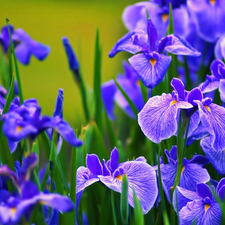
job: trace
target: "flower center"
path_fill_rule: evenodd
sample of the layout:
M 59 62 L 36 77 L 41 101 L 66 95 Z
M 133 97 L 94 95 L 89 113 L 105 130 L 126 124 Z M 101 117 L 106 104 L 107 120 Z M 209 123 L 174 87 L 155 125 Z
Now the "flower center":
M 173 100 L 170 104 L 170 106 L 171 106 L 177 103 L 178 101 L 177 100 Z
M 156 63 L 156 59 L 153 58 L 148 61 L 151 63 L 151 64 L 153 68 Z
M 210 106 L 204 105 L 207 110 L 211 113 L 211 111 L 209 107 Z
M 163 22 L 166 22 L 168 18 L 169 15 L 167 13 L 163 13 L 165 14 L 162 14 L 162 18 Z
M 21 126 L 17 126 L 16 131 L 16 133 L 20 132 L 22 129 L 22 127 Z
M 116 178 L 121 181 L 122 181 L 122 175 L 117 175 Z
M 210 206 L 209 204 L 205 204 L 205 213 L 206 213 Z
M 216 0 L 209 0 L 212 6 L 213 5 L 216 3 Z

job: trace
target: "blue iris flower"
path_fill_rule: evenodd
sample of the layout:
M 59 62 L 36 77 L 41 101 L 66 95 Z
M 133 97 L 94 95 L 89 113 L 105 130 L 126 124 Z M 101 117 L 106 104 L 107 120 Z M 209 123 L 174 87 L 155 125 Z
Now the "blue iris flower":
M 49 47 L 38 42 L 34 40 L 22 29 L 21 28 L 14 31 L 13 25 L 9 25 L 10 30 L 15 47 L 15 51 L 17 59 L 23 64 L 25 65 L 29 64 L 31 56 L 32 55 L 34 55 L 37 59 L 42 60 L 44 60 L 48 55 L 50 51 Z M 11 44 L 7 26 L 3 26 L 0 35 L 0 44 L 2 47 L 4 52 L 7 53 L 9 48 Z
M 132 101 L 138 110 L 139 111 L 141 110 L 144 105 L 144 100 L 141 91 L 139 78 L 138 76 L 132 67 L 126 62 L 125 61 L 123 65 L 125 73 L 126 74 L 122 75 L 120 74 L 116 79 L 116 80 Z M 124 112 L 132 118 L 136 118 L 129 104 L 124 97 L 118 88 L 113 80 L 111 80 L 101 85 L 101 88 L 103 101 L 107 114 L 111 120 L 115 118 L 114 111 L 114 102 L 116 102 L 124 111 Z
M 155 86 L 163 79 L 166 72 L 170 64 L 171 60 L 171 57 L 161 53 L 164 51 L 179 55 L 189 55 L 197 57 L 201 54 L 196 50 L 190 46 L 187 42 L 178 36 L 173 34 L 167 36 L 163 38 L 158 42 L 158 35 L 156 29 L 153 24 L 150 18 L 148 21 L 147 32 L 140 30 L 133 31 L 128 33 L 115 44 L 109 55 L 111 57 L 115 56 L 119 51 L 126 51 L 133 54 L 137 53 L 141 51 L 141 54 L 137 54 L 130 58 L 129 61 L 131 65 L 137 73 L 143 82 L 146 86 L 151 88 Z
M 160 0 L 153 1 L 145 1 L 134 4 L 127 7 L 125 9 L 122 17 L 125 27 L 130 31 L 141 29 L 147 32 L 147 18 L 146 9 L 148 12 L 149 16 L 156 27 L 157 32 L 159 37 L 159 39 L 165 36 L 167 30 L 169 25 L 169 7 L 168 0 L 166 4 Z M 187 28 L 189 17 L 187 9 L 185 6 L 182 6 L 178 8 L 173 8 L 172 12 L 173 14 L 174 33 L 180 36 L 184 36 Z M 176 0 L 176 3 L 181 2 L 178 0 Z M 172 4 L 175 2 L 173 0 Z
M 174 208 L 176 209 L 178 208 L 180 223 L 182 225 L 186 225 L 196 223 L 194 224 L 217 225 L 221 224 L 222 210 L 214 195 L 215 192 L 223 202 L 224 201 L 225 191 L 225 178 L 222 178 L 218 183 L 215 190 L 215 186 L 209 186 L 203 183 L 197 184 L 196 188 L 196 192 L 190 191 L 178 186 L 177 189 L 177 199 L 174 198 L 173 201 Z
M 19 100 L 18 96 L 14 99 L 10 106 L 9 112 L 3 115 L 1 119 L 4 121 L 3 128 L 3 132 L 7 138 L 11 152 L 15 151 L 18 142 L 25 138 L 29 137 L 33 141 L 37 136 L 41 132 L 49 128 L 53 129 L 69 143 L 73 146 L 80 146 L 84 143 L 76 138 L 75 134 L 73 130 L 69 125 L 62 117 L 62 113 L 61 109 L 62 99 L 60 98 L 61 92 L 59 92 L 59 97 L 57 101 L 56 108 L 55 112 L 53 117 L 45 116 L 41 116 L 41 109 L 40 107 L 35 99 L 26 100 L 23 105 L 20 106 Z
M 0 211 L 0 223 L 4 225 L 11 224 L 18 224 L 23 215 L 28 222 L 35 205 L 40 204 L 45 205 L 63 213 L 70 211 L 74 209 L 74 205 L 68 197 L 57 194 L 48 194 L 40 192 L 35 184 L 29 181 L 33 170 L 36 167 L 38 158 L 34 153 L 33 153 L 23 160 L 22 166 L 19 171 L 19 176 L 15 173 L 9 169 L 7 165 L 0 167 L 0 175 L 9 178 L 13 183 L 17 189 L 18 193 L 11 194 L 5 190 L 1 190 L 1 195 L 0 202 L 1 200 Z M 48 224 L 51 225 L 53 221 L 57 218 L 57 213 L 53 210 Z
M 204 156 L 198 155 L 194 155 L 192 159 L 188 160 L 189 159 L 184 158 L 181 173 L 179 186 L 189 190 L 195 191 L 197 183 L 205 183 L 209 181 L 210 177 L 206 169 L 202 168 L 205 165 L 209 163 L 209 160 Z M 177 172 L 177 148 L 176 146 L 172 146 L 171 150 L 169 152 L 166 148 L 165 153 L 168 159 L 168 164 L 165 164 L 161 163 L 160 166 L 162 181 L 163 188 L 167 198 L 170 203 L 170 191 L 174 184 Z
M 119 155 L 118 151 L 115 147 L 111 153 L 111 157 L 107 162 L 103 159 L 101 163 L 97 155 L 93 154 L 87 155 L 86 159 L 86 163 L 87 167 L 80 166 L 77 171 L 76 182 L 76 207 L 78 207 L 79 202 L 81 198 L 83 192 L 85 188 L 96 182 L 101 182 L 106 186 L 114 191 L 121 193 L 122 189 L 122 176 L 126 175 L 128 179 L 128 203 L 134 208 L 133 195 L 133 189 L 134 189 L 141 203 L 143 213 L 146 214 L 153 206 L 156 200 L 158 192 L 157 186 L 156 175 L 155 171 L 146 161 L 144 157 L 140 157 L 133 161 L 129 161 L 122 163 L 118 163 L 119 159 Z

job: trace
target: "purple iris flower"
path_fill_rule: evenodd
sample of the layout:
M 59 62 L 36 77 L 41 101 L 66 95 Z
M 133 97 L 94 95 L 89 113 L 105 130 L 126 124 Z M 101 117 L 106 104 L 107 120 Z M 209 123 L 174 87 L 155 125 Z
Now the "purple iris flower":
M 224 201 L 225 191 L 225 178 L 222 178 L 217 185 L 216 191 L 214 186 L 209 186 L 203 183 L 197 184 L 196 188 L 196 192 L 194 192 L 178 186 L 177 189 L 177 201 L 174 197 L 173 202 L 174 208 L 177 209 L 178 207 L 180 222 L 181 225 L 186 225 L 196 223 L 194 224 L 217 225 L 221 224 L 222 210 L 219 204 L 214 196 L 215 190 L 216 193 L 222 201 Z
M 4 97 L 6 96 L 7 92 L 5 88 L 0 85 L 0 116 L 2 114 L 4 106 L 5 106 L 6 101 Z
M 80 82 L 81 77 L 80 79 L 79 66 L 80 68 L 79 63 L 76 56 L 70 43 L 69 42 L 68 38 L 67 37 L 63 37 L 62 39 L 63 43 L 67 56 L 70 70 L 72 71 L 75 76 L 76 81 L 79 82 Z
M 205 183 L 209 181 L 210 177 L 206 169 L 202 168 L 204 165 L 209 163 L 209 160 L 204 156 L 198 155 L 194 155 L 192 159 L 188 160 L 189 159 L 184 158 L 183 162 L 183 166 L 181 172 L 180 181 L 179 185 L 184 188 L 190 190 L 195 191 L 196 189 L 196 184 L 199 183 Z M 177 147 L 173 145 L 170 151 L 166 150 L 164 151 L 168 159 L 168 164 L 165 164 L 161 163 L 160 165 L 162 181 L 163 188 L 167 198 L 170 203 L 170 191 L 171 189 L 174 185 L 175 180 L 177 171 Z
M 171 2 L 172 8 L 177 8 L 181 6 L 181 5 L 185 5 L 186 4 L 186 0 L 152 0 L 152 2 L 155 2 L 162 6 L 169 6 L 169 2 L 170 4 Z
M 126 62 L 124 62 L 123 65 L 125 73 L 124 75 L 119 75 L 116 79 L 117 81 L 132 101 L 138 110 L 139 111 L 141 110 L 144 105 L 144 102 L 139 83 L 139 78 L 138 76 L 132 67 Z M 114 113 L 114 102 L 116 102 L 130 117 L 135 118 L 135 116 L 129 104 L 124 97 L 118 88 L 113 80 L 111 80 L 101 85 L 103 102 L 107 113 L 110 119 L 114 119 L 115 118 Z
M 50 51 L 49 47 L 38 42 L 34 40 L 22 29 L 21 28 L 14 31 L 13 25 L 9 25 L 11 34 L 12 35 L 12 39 L 15 45 L 15 50 L 17 58 L 21 63 L 26 65 L 29 64 L 31 55 L 34 55 L 37 59 L 42 60 L 44 60 L 48 55 Z M 6 54 L 8 51 L 8 49 L 11 44 L 7 26 L 4 26 L 1 31 L 0 36 L 0 45 L 2 45 L 3 50 Z
M 77 199 L 76 203 L 78 208 L 79 201 L 85 188 L 96 182 L 100 181 L 109 188 L 117 192 L 121 193 L 122 189 L 122 176 L 126 175 L 128 179 L 128 203 L 134 208 L 133 195 L 133 189 L 134 189 L 141 203 L 143 213 L 146 214 L 153 206 L 156 200 L 158 192 L 156 176 L 155 171 L 146 161 L 144 157 L 140 157 L 133 161 L 129 161 L 122 163 L 118 164 L 119 159 L 119 155 L 118 151 L 115 147 L 111 153 L 111 157 L 107 162 L 103 159 L 101 163 L 97 155 L 93 154 L 87 155 L 86 159 L 86 163 L 87 167 L 82 166 L 78 168 L 77 173 L 76 195 Z
M 25 101 L 23 105 L 20 106 L 18 97 L 13 100 L 10 106 L 9 113 L 2 115 L 2 120 L 4 121 L 3 128 L 3 132 L 8 139 L 9 147 L 10 145 L 11 152 L 15 151 L 18 142 L 23 139 L 28 137 L 34 140 L 39 133 L 49 128 L 53 129 L 60 135 L 69 143 L 73 146 L 79 146 L 83 144 L 83 142 L 76 138 L 75 134 L 73 130 L 66 121 L 61 118 L 60 115 L 51 117 L 47 116 L 41 117 L 41 109 L 36 100 L 32 99 Z
M 155 96 L 149 99 L 141 111 L 138 115 L 138 122 L 144 134 L 153 142 L 158 143 L 165 139 L 169 138 L 174 135 L 176 135 L 177 130 L 180 111 L 181 109 L 186 110 L 187 116 L 194 110 L 193 101 L 198 99 L 202 100 L 202 95 L 200 90 L 196 88 L 189 92 L 184 89 L 184 85 L 181 80 L 174 77 L 171 83 L 173 90 L 172 94 L 163 94 L 160 96 Z M 188 133 L 189 136 L 193 131 L 197 129 L 199 122 L 199 115 L 195 112 L 191 117 Z
M 218 37 L 225 33 L 225 23 L 224 25 L 225 15 L 224 13 L 225 9 L 225 5 L 223 0 L 187 0 L 187 5 L 190 13 L 196 25 L 199 35 L 205 40 L 209 42 L 215 42 Z
M 165 139 L 169 138 L 174 135 L 176 135 L 180 110 L 181 109 L 183 110 L 186 117 L 190 119 L 190 123 L 188 133 L 188 137 L 192 135 L 198 128 L 200 124 L 204 127 L 203 132 L 208 132 L 210 136 L 210 140 L 211 144 L 214 149 L 221 150 L 225 148 L 225 136 L 224 132 L 225 128 L 225 108 L 217 105 L 213 103 L 211 98 L 204 98 L 200 88 L 194 88 L 189 92 L 185 90 L 182 82 L 178 78 L 173 78 L 171 85 L 174 90 L 171 94 L 164 94 L 150 98 L 141 111 L 138 115 L 138 122 L 144 134 L 153 142 L 158 143 Z
M 211 65 L 210 67 L 212 75 L 211 76 L 207 75 L 206 78 L 206 79 L 200 86 L 202 90 L 203 93 L 211 92 L 212 91 L 218 88 L 218 89 L 220 93 L 220 97 L 223 102 L 225 102 L 225 66 L 223 62 L 219 60 L 214 60 Z
M 146 86 L 151 88 L 155 86 L 163 79 L 166 72 L 169 66 L 171 61 L 171 57 L 161 53 L 164 51 L 179 55 L 189 55 L 197 57 L 200 56 L 200 53 L 190 46 L 186 41 L 182 39 L 178 36 L 173 34 L 167 36 L 163 38 L 158 42 L 158 35 L 156 29 L 153 24 L 149 18 L 148 22 L 147 33 L 142 30 L 138 30 L 128 33 L 115 44 L 109 55 L 111 57 L 115 56 L 119 51 L 126 51 L 134 54 L 141 51 L 141 54 L 137 54 L 128 59 L 131 65 L 137 73 L 143 82 Z
M 165 3 L 165 4 L 160 0 L 154 1 L 156 2 L 145 1 L 134 4 L 127 7 L 125 9 L 122 17 L 124 24 L 129 31 L 132 31 L 137 29 L 141 29 L 147 32 L 147 18 L 146 9 L 148 12 L 149 16 L 156 27 L 159 38 L 164 37 L 168 28 L 169 24 L 169 4 Z M 174 33 L 180 36 L 184 36 L 185 35 L 189 17 L 186 7 L 182 6 L 182 7 L 174 9 L 173 10 Z M 176 0 L 177 3 L 180 2 Z
M 9 224 L 17 224 L 20 220 L 22 216 L 26 216 L 25 217 L 28 222 L 33 209 L 36 204 L 41 204 L 45 206 L 51 207 L 63 213 L 70 211 L 74 209 L 74 205 L 68 197 L 57 194 L 47 194 L 39 192 L 39 191 L 36 185 L 29 181 L 31 176 L 32 170 L 36 167 L 37 163 L 37 156 L 32 153 L 28 157 L 24 159 L 22 166 L 19 172 L 19 176 L 15 173 L 9 169 L 7 165 L 0 167 L 0 175 L 10 178 L 17 189 L 19 193 L 11 194 L 13 195 L 7 194 L 2 200 L 0 208 L 0 221 L 2 225 Z

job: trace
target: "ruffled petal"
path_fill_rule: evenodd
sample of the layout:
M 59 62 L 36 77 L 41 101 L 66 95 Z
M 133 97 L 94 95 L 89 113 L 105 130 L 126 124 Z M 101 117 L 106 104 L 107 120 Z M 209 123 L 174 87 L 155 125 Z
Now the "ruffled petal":
M 222 213 L 220 207 L 218 203 L 213 203 L 208 207 L 210 208 L 206 208 L 204 202 L 201 200 L 196 200 L 191 202 L 190 202 L 184 207 L 183 207 L 179 213 L 180 220 L 180 224 L 183 225 L 189 225 L 195 222 L 196 224 L 201 225 L 199 224 L 210 225 L 219 225 L 221 220 Z
M 163 79 L 166 72 L 170 64 L 171 60 L 171 56 L 159 55 L 159 59 L 150 59 L 150 60 L 143 54 L 138 54 L 128 59 L 131 65 L 137 73 L 143 82 L 147 87 L 151 88 L 157 85 Z
M 126 174 L 128 179 L 128 201 L 131 206 L 134 207 L 133 196 L 133 189 L 135 190 L 136 194 L 139 199 L 140 200 L 143 212 L 145 214 L 152 208 L 156 200 L 158 193 L 156 175 L 154 170 L 149 164 L 138 161 L 129 161 L 131 162 L 126 162 L 122 164 L 122 166 L 124 170 L 124 174 Z M 122 187 L 122 180 L 117 178 L 114 178 L 110 176 L 99 176 L 101 182 L 105 184 L 106 186 L 115 191 L 121 193 Z M 147 198 L 145 197 L 148 196 Z
M 225 102 L 225 79 L 221 79 L 219 83 L 219 87 L 220 97 L 223 102 Z
M 172 98 L 171 94 L 162 94 L 162 96 L 155 96 L 149 99 L 146 104 L 138 115 L 138 122 L 144 134 L 153 142 L 158 143 L 162 140 L 166 139 L 176 134 L 177 130 L 179 116 L 179 109 L 181 108 L 188 109 L 194 107 L 190 103 L 183 101 L 177 101 Z

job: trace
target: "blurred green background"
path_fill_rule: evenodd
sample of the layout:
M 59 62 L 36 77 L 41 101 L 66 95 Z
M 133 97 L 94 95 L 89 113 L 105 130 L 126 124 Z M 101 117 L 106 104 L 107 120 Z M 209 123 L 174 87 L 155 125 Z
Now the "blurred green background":
M 79 90 L 69 69 L 65 52 L 62 43 L 62 37 L 67 36 L 75 51 L 80 62 L 85 81 L 88 87 L 92 90 L 93 82 L 94 48 L 96 28 L 99 28 L 100 34 L 100 39 L 102 50 L 102 83 L 117 76 L 118 72 L 122 72 L 122 62 L 126 57 L 125 53 L 121 53 L 111 60 L 108 56 L 109 52 L 118 39 L 122 37 L 127 31 L 124 26 L 122 20 L 122 13 L 125 7 L 136 2 L 132 0 L 81 0 L 77 1 L 57 0 L 42 0 L 36 1 L 26 0 L 20 1 L 12 0 L 6 1 L 0 0 L 0 27 L 5 25 L 5 18 L 8 18 L 15 29 L 22 28 L 35 40 L 51 47 L 51 51 L 48 57 L 43 61 L 39 61 L 32 56 L 30 64 L 26 66 L 19 64 L 20 75 L 25 99 L 32 98 L 36 98 L 42 108 L 42 114 L 51 115 L 53 113 L 58 90 L 60 88 L 64 89 L 64 118 L 72 125 L 79 126 L 84 122 L 84 118 Z

